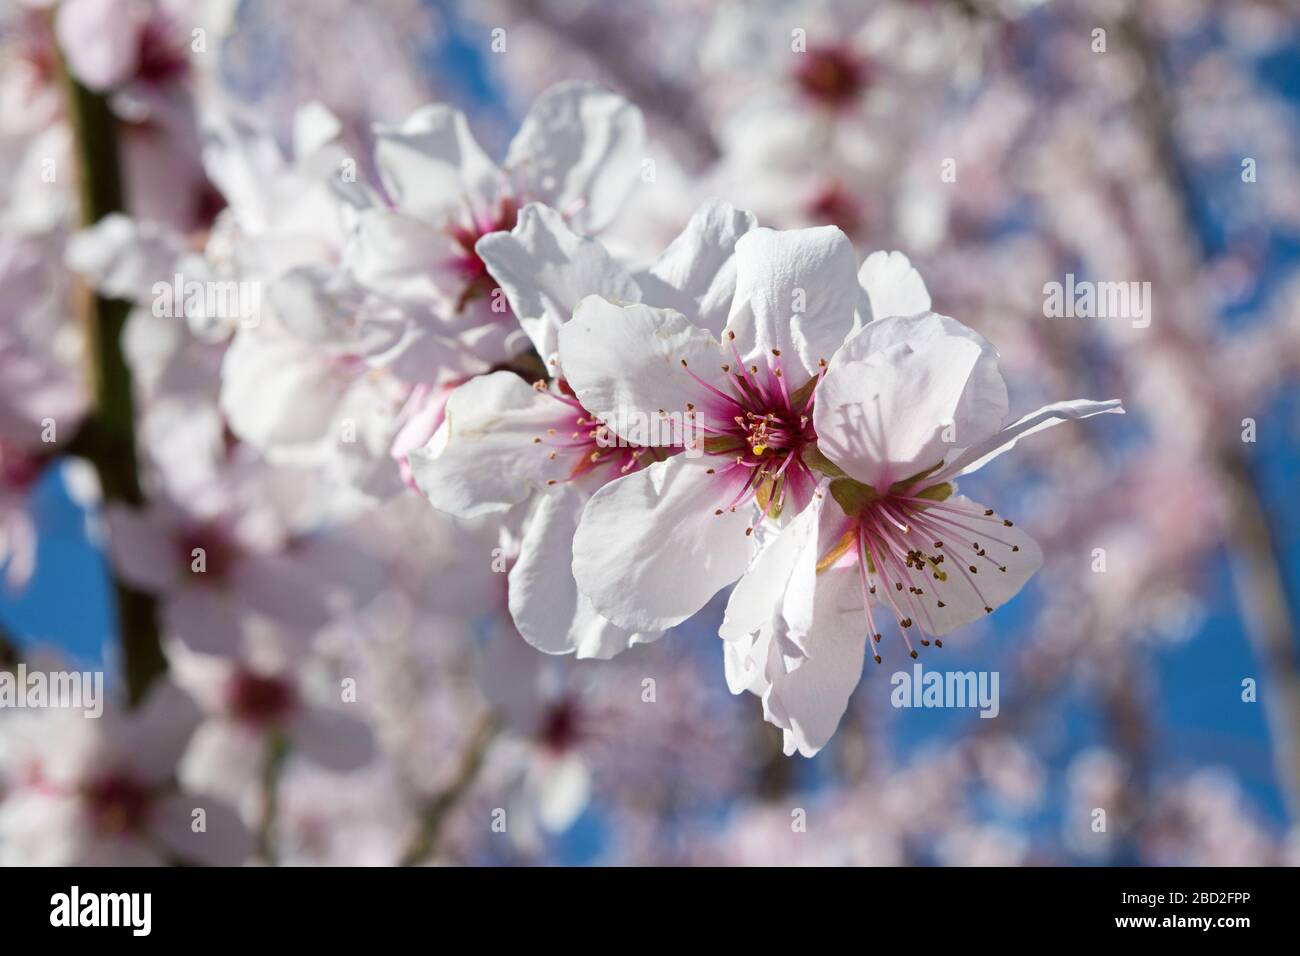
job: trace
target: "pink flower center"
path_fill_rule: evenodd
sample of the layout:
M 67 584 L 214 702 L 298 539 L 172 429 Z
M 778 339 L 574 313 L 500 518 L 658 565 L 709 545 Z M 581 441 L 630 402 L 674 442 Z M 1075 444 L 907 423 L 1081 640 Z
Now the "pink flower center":
M 240 669 L 233 674 L 227 689 L 228 708 L 236 718 L 258 728 L 263 728 L 277 724 L 290 714 L 297 706 L 297 697 L 294 687 L 288 682 L 279 678 L 260 675 L 248 670 Z
M 19 447 L 0 438 L 0 486 L 17 490 L 24 490 L 34 483 L 41 471 L 42 460 Z
M 606 482 L 634 471 L 646 463 L 645 459 L 660 460 L 670 453 L 669 449 L 649 448 L 627 442 L 582 406 L 565 380 L 560 379 L 556 382 L 558 391 L 547 388 L 544 382 L 537 382 L 534 387 L 566 406 L 571 410 L 563 425 L 549 428 L 544 436 L 536 436 L 533 443 L 549 448 L 548 458 L 553 461 L 563 456 L 572 463 L 565 481 L 570 481 L 603 470 Z M 556 485 L 560 479 L 551 479 L 547 484 Z
M 138 50 L 137 55 L 136 78 L 143 83 L 155 86 L 162 86 L 183 77 L 189 70 L 189 61 L 185 48 L 177 42 L 172 23 L 164 17 L 153 17 L 144 26 L 137 38 Z
M 851 104 L 865 87 L 869 79 L 868 64 L 846 46 L 827 45 L 812 48 L 797 56 L 798 64 L 794 73 L 794 79 L 801 91 L 816 103 L 832 109 L 843 108 Z
M 487 234 L 512 230 L 516 225 L 519 208 L 518 202 L 511 196 L 501 199 L 495 212 L 485 215 L 472 215 L 468 223 L 454 221 L 446 228 L 458 248 L 451 265 L 464 280 L 465 284 L 456 304 L 456 311 L 460 312 L 471 301 L 492 296 L 499 287 L 489 272 L 486 264 L 475 250 L 476 242 Z
M 153 799 L 153 789 L 124 773 L 113 772 L 94 780 L 84 789 L 84 797 L 95 829 L 102 834 L 115 835 L 140 832 L 146 824 Z
M 851 237 L 857 237 L 863 228 L 865 216 L 861 203 L 838 182 L 830 182 L 825 184 L 814 193 L 805 210 L 809 219 L 816 223 L 833 225 L 837 226 Z
M 537 734 L 539 745 L 554 754 L 567 752 L 579 744 L 585 735 L 583 728 L 584 717 L 576 702 L 568 698 L 564 698 L 549 706 L 543 714 L 539 723 Z
M 858 568 L 866 618 L 874 642 L 883 639 L 874 622 L 871 606 L 873 597 L 894 614 L 911 658 L 918 657 L 908 633 L 915 626 L 921 646 L 930 646 L 929 634 L 938 634 L 934 612 L 948 606 L 944 596 L 951 598 L 950 576 L 964 583 L 982 603 L 986 614 L 994 609 L 979 587 L 979 573 L 1006 573 L 1010 554 L 1021 551 L 1018 545 L 994 533 L 1013 524 L 991 511 L 923 496 L 931 492 L 893 489 L 883 495 L 869 495 L 866 500 L 851 503 L 838 541 L 817 564 L 818 573 L 846 562 Z M 832 495 L 846 503 L 832 483 Z M 935 645 L 942 648 L 942 640 L 935 638 Z M 878 651 L 874 661 L 882 662 Z
M 725 464 L 708 469 L 725 483 L 727 502 L 714 512 L 718 516 L 756 500 L 760 506 L 760 518 L 779 515 L 789 494 L 799 508 L 808 502 L 817 479 L 802 457 L 816 437 L 812 419 L 815 393 L 820 373 L 791 393 L 784 373 L 780 351 L 773 348 L 765 365 L 743 363 L 736 346 L 734 333 L 727 332 L 735 362 L 721 366 L 727 377 L 728 392 L 718 388 L 696 375 L 682 359 L 682 366 L 703 390 L 697 403 L 688 403 L 687 412 L 694 427 L 704 433 L 703 452 L 728 459 Z
M 241 549 L 226 530 L 214 521 L 186 528 L 176 541 L 180 559 L 197 579 L 218 583 L 227 579 L 240 558 Z
M 45 88 L 53 85 L 58 74 L 58 64 L 56 51 L 47 25 L 42 21 L 41 12 L 34 10 L 25 10 L 14 31 L 22 37 L 17 47 L 17 57 L 28 65 L 31 71 L 30 76 L 33 87 L 37 89 Z

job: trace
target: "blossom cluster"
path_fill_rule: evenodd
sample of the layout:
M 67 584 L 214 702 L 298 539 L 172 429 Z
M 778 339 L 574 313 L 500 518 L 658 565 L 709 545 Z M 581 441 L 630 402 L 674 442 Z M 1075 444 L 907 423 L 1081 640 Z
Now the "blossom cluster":
M 1 0 L 0 295 L 0 573 L 17 590 L 38 574 L 39 503 L 52 479 L 84 510 L 113 575 L 118 693 L 101 722 L 54 710 L 0 715 L 0 861 L 405 864 L 533 859 L 593 806 L 606 807 L 612 853 L 649 862 L 910 862 L 924 831 L 939 862 L 1028 862 L 1031 839 L 937 791 L 990 792 L 1014 813 L 1042 802 L 1046 769 L 1022 729 L 1080 685 L 1128 720 L 1143 646 L 1194 617 L 1203 567 L 1243 529 L 1238 432 L 1300 368 L 1293 285 L 1249 327 L 1224 333 L 1212 310 L 1239 306 L 1260 274 L 1259 235 L 1299 225 L 1286 131 L 1260 132 L 1288 109 L 1258 92 L 1255 115 L 1231 108 L 1248 79 L 1227 54 L 1202 64 L 1194 28 L 1265 40 L 1272 15 L 1118 7 L 1108 50 L 1073 4 L 723 3 L 702 30 L 672 2 L 581 10 L 497 0 L 448 11 L 400 0 L 367 17 L 345 2 L 230 3 L 219 0 Z M 954 658 L 1005 674 L 998 728 L 898 762 L 867 746 L 892 670 Z M 1218 255 L 1193 249 L 1161 152 L 1181 146 L 1201 176 L 1235 135 L 1261 142 L 1279 200 L 1233 204 L 1225 231 L 1244 238 Z M 1163 780 L 1148 858 L 1224 860 L 1228 842 L 1182 821 L 1212 802 L 1263 855 L 1282 855 L 1233 786 L 1206 770 L 1189 793 Z M 1049 317 L 1040 290 L 1073 271 L 1153 286 L 1146 323 Z M 428 47 L 463 31 L 482 47 L 519 118 L 478 115 L 428 63 Z M 1122 768 L 1142 754 L 1075 755 L 1065 814 L 1143 804 Z M 1180 143 L 1150 132 L 1156 101 L 1134 94 L 1145 29 L 1196 77 L 1163 102 Z M 789 844 L 787 796 L 820 751 L 837 782 L 815 800 L 818 838 Z M 1088 861 L 1125 851 L 1063 823 L 1053 845 Z M 1022 44 L 1036 30 L 1063 52 L 1038 90 Z M 883 807 L 863 810 L 872 779 L 885 781 Z M 1042 593 L 1001 611 L 1042 572 Z M 928 799 L 942 824 L 909 818 Z M 647 62 L 646 45 L 690 54 Z M 29 667 L 72 665 L 36 650 Z M 682 831 L 667 807 L 696 810 Z M 1117 573 L 1085 566 L 1100 550 Z

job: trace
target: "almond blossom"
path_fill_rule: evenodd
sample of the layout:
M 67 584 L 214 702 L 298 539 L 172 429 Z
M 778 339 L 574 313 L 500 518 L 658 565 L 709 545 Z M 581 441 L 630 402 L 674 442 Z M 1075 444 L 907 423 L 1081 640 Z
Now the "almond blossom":
M 538 201 L 559 210 L 580 231 L 595 232 L 610 223 L 638 174 L 644 134 L 640 111 L 619 96 L 583 83 L 564 83 L 540 95 L 509 146 L 503 169 L 492 162 L 475 140 L 462 112 L 440 104 L 420 109 L 400 125 L 376 128 L 375 161 L 390 208 L 369 211 L 360 216 L 352 266 L 361 281 L 392 297 L 433 306 L 450 321 L 463 314 L 488 337 L 494 329 L 510 329 L 493 294 L 496 285 L 475 248 L 479 238 L 514 228 L 521 206 Z
M 1008 419 L 1006 390 L 992 345 L 954 320 L 928 312 L 869 323 L 840 349 L 821 383 L 814 419 L 825 481 L 815 500 L 760 555 L 733 592 L 721 631 L 726 644 L 729 683 L 734 693 L 749 689 L 763 698 L 765 719 L 784 729 L 785 751 L 812 756 L 829 740 L 858 681 L 868 640 L 878 645 L 884 636 L 876 621 L 895 620 L 909 655 L 918 656 L 911 635 L 924 647 L 1012 599 L 1039 567 L 1043 556 L 1032 538 L 993 510 L 955 493 L 954 479 L 978 469 L 1028 435 L 1064 421 L 1123 410 L 1118 402 L 1069 401 L 1052 404 L 1014 420 Z
M 815 397 L 828 362 L 860 320 L 874 309 L 928 306 L 923 285 L 903 257 L 873 256 L 863 265 L 861 281 L 874 288 L 877 302 L 861 287 L 853 248 L 839 228 L 820 227 L 792 231 L 752 230 L 735 242 L 735 292 L 727 311 L 697 312 L 694 321 L 672 309 L 616 304 L 595 297 L 585 300 L 559 334 L 569 381 L 581 403 L 624 439 L 685 451 L 599 490 L 586 508 L 574 540 L 574 573 L 579 586 L 601 613 L 625 627 L 666 628 L 685 620 L 745 571 L 754 552 L 753 530 L 766 519 L 780 520 L 806 506 L 818 479 L 808 455 L 816 448 Z
M 418 485 L 436 508 L 467 518 L 496 513 L 528 501 L 518 553 L 510 573 L 510 609 L 522 636 L 544 652 L 608 657 L 632 644 L 655 639 L 663 627 L 621 627 L 596 611 L 574 584 L 571 547 L 579 520 L 593 492 L 669 452 L 625 439 L 585 408 L 566 379 L 569 356 L 560 331 L 580 299 L 596 293 L 631 300 L 694 302 L 714 311 L 728 300 L 735 280 L 731 254 L 739 236 L 752 226 L 752 216 L 716 203 L 699 211 L 684 231 L 645 274 L 634 278 L 594 240 L 575 234 L 555 211 L 536 204 L 525 207 L 511 234 L 482 239 L 478 247 L 500 281 L 539 354 L 547 357 L 552 380 L 531 386 L 513 372 L 494 372 L 462 384 L 447 400 L 444 423 L 426 448 L 412 453 L 409 460 Z
M 172 777 L 175 765 L 198 721 L 198 709 L 174 684 L 160 684 L 137 712 L 108 708 L 100 720 L 88 720 L 77 709 L 34 710 L 4 722 L 0 750 L 0 778 L 6 797 L 0 804 L 0 859 L 5 865 L 80 866 L 160 865 L 178 860 L 209 865 L 237 865 L 248 859 L 253 849 L 251 836 L 232 809 L 222 802 L 177 789 Z

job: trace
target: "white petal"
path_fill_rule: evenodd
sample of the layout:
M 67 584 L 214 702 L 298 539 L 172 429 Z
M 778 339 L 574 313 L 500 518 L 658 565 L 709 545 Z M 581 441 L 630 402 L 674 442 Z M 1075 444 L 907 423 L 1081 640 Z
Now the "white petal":
M 461 215 L 468 200 L 474 210 L 495 201 L 502 189 L 501 173 L 479 146 L 470 131 L 464 113 L 441 104 L 421 108 L 398 127 L 376 126 L 375 158 L 384 185 L 398 209 L 411 216 L 439 226 L 449 217 Z
M 930 311 L 931 299 L 921 276 L 903 253 L 878 251 L 866 257 L 858 273 L 858 280 L 862 293 L 859 305 L 861 321 L 865 323 L 894 316 L 907 316 Z
M 165 593 L 173 587 L 177 579 L 178 568 L 183 558 L 178 548 L 173 526 L 164 514 L 155 509 L 140 510 L 109 502 L 104 510 L 109 533 L 108 544 L 114 567 L 123 578 L 134 586 L 156 594 Z
M 361 284 L 399 301 L 445 311 L 454 306 L 465 283 L 451 264 L 456 250 L 449 234 L 418 219 L 384 210 L 368 210 L 357 216 L 356 227 L 346 250 L 347 265 Z
M 583 300 L 571 321 L 562 326 L 559 337 L 561 364 L 567 380 L 583 406 L 625 439 L 639 445 L 681 445 L 691 430 L 686 416 L 688 403 L 699 400 L 702 390 L 682 365 L 684 359 L 692 372 L 709 382 L 721 384 L 725 378 L 719 367 L 725 359 L 720 345 L 709 333 L 692 325 L 680 313 L 638 305 L 618 306 L 595 295 Z
M 352 380 L 339 372 L 331 357 L 277 331 L 269 322 L 239 331 L 223 359 L 220 404 L 235 435 L 262 451 L 281 449 L 288 451 L 314 445 L 329 436 L 337 410 Z
M 302 634 L 310 634 L 325 626 L 332 616 L 327 600 L 327 583 L 315 576 L 313 568 L 305 565 L 295 552 L 244 557 L 232 571 L 229 587 L 243 608 L 265 616 Z
M 959 495 L 933 506 L 922 519 L 929 518 L 932 530 L 914 530 L 912 538 L 917 548 L 931 554 L 933 540 L 944 540 L 946 560 L 941 565 L 947 580 L 935 580 L 930 569 L 904 568 L 904 588 L 919 587 L 923 593 L 913 599 L 911 591 L 898 592 L 899 572 L 894 564 L 885 565 L 888 582 L 877 594 L 897 595 L 899 609 L 913 620 L 914 625 L 930 635 L 941 636 L 987 615 L 1015 596 L 1042 564 L 1042 552 L 1034 540 L 1017 526 L 1005 526 L 1001 520 L 984 520 L 985 507 Z M 959 537 L 983 548 L 984 557 L 954 541 Z M 965 514 L 957 514 L 952 509 L 961 509 Z
M 319 101 L 313 101 L 300 106 L 293 116 L 293 154 L 297 157 L 309 157 L 339 137 L 342 131 L 342 126 L 337 116 Z
M 254 842 L 251 834 L 233 810 L 224 803 L 203 796 L 180 793 L 165 798 L 155 810 L 151 822 L 152 834 L 164 847 L 188 863 L 217 866 L 237 866 L 248 861 L 254 850 Z M 199 818 L 204 829 L 196 833 Z M 197 809 L 203 809 L 203 814 L 196 819 Z
M 231 595 L 214 587 L 196 584 L 186 584 L 173 593 L 164 606 L 163 614 L 166 632 L 197 652 L 229 657 L 238 655 L 241 650 L 243 614 Z
M 70 237 L 65 255 L 68 266 L 86 276 L 102 295 L 143 304 L 152 302 L 154 285 L 159 282 L 171 285 L 178 269 L 177 262 L 188 251 L 183 237 L 164 223 L 138 222 L 119 213 L 107 215 L 93 226 Z
M 939 481 L 972 472 L 1012 447 L 1022 438 L 1065 421 L 1081 420 L 1095 415 L 1108 413 L 1125 414 L 1121 403 L 1118 399 L 1103 401 L 1075 400 L 1053 403 L 1025 416 L 983 441 L 964 450 L 934 478 Z
M 692 459 L 680 454 L 609 483 L 594 494 L 582 517 L 573 543 L 575 580 L 601 614 L 623 627 L 639 631 L 659 631 L 678 624 L 699 610 L 717 591 L 741 577 L 752 553 L 752 538 L 745 533 L 752 519 L 752 507 L 715 515 L 714 510 L 726 505 L 717 475 L 709 475 L 710 459 Z
M 856 259 L 852 245 L 842 231 L 832 225 L 807 229 L 776 231 L 760 227 L 747 233 L 736 243 L 736 292 L 729 318 L 729 326 L 735 332 L 746 359 L 766 358 L 773 349 L 780 350 L 788 378 L 801 384 L 818 371 L 819 360 L 829 360 L 852 330 L 857 296 Z M 803 376 L 796 375 L 796 358 L 802 365 Z
M 572 574 L 573 538 L 588 495 L 567 484 L 550 494 L 540 496 L 525 526 L 520 552 L 509 574 L 509 607 L 519 633 L 534 647 L 548 654 L 576 653 L 576 657 L 609 659 L 633 644 L 655 640 L 660 634 L 642 635 L 623 629 L 597 614 L 588 597 L 579 593 Z
M 644 151 L 644 123 L 639 109 L 621 96 L 584 83 L 571 82 L 555 85 L 537 97 L 509 148 L 506 165 L 528 179 L 527 199 L 540 201 L 562 212 L 581 232 L 596 233 L 609 224 L 639 177 Z
M 861 612 L 861 598 L 857 597 L 855 575 L 848 570 L 838 570 L 818 579 L 813 628 L 807 639 L 808 656 L 797 669 L 787 671 L 778 663 L 769 664 L 768 676 L 772 684 L 764 698 L 765 715 L 769 721 L 783 728 L 786 755 L 797 752 L 807 757 L 815 755 L 831 738 L 847 706 L 848 701 L 860 678 L 865 655 L 866 627 Z
M 136 69 L 139 51 L 139 34 L 143 27 L 147 10 L 133 0 L 67 0 L 59 5 L 56 16 L 55 29 L 61 53 L 68 61 L 70 71 L 86 86 L 98 92 L 126 83 Z
M 728 688 L 732 694 L 738 695 L 746 691 L 759 696 L 765 694 L 769 683 L 765 671 L 770 638 L 747 635 L 735 640 L 724 640 L 724 672 Z
M 326 708 L 305 707 L 291 721 L 288 731 L 293 744 L 304 756 L 326 769 L 341 772 L 354 771 L 368 764 L 375 752 L 374 737 L 368 726 L 357 717 Z
M 549 361 L 558 349 L 558 329 L 573 316 L 577 304 L 588 295 L 598 295 L 614 301 L 638 302 L 641 290 L 623 267 L 615 261 L 598 241 L 576 234 L 554 209 L 532 202 L 521 210 L 513 231 L 491 233 L 477 242 L 476 251 L 507 296 L 512 309 L 543 359 Z
M 859 360 L 833 362 L 817 390 L 814 414 L 819 450 L 849 475 L 880 490 L 941 463 L 963 445 L 996 431 L 1006 408 L 1005 390 L 993 356 L 970 337 L 940 334 L 913 346 L 905 342 L 871 353 Z
M 819 530 L 825 498 L 824 492 L 815 495 L 807 506 L 765 546 L 733 590 L 719 632 L 725 641 L 737 641 L 761 633 L 789 641 L 801 649 L 812 624 Z
M 967 339 L 979 346 L 982 351 L 995 362 L 998 358 L 997 350 L 981 335 L 955 319 L 935 313 L 924 311 L 920 313 L 880 318 L 857 330 L 845 341 L 832 360 L 831 365 L 865 358 L 874 352 L 884 351 L 903 343 L 915 349 L 941 338 L 954 336 Z
M 545 486 L 548 478 L 563 479 L 560 463 L 548 460 L 548 445 L 535 443 L 534 438 L 546 438 L 548 427 L 564 428 L 570 409 L 553 397 L 537 391 L 513 373 L 502 371 L 479 377 L 457 388 L 448 400 L 444 422 L 428 446 L 410 453 L 409 460 L 416 483 L 437 509 L 466 518 L 502 511 Z
M 173 772 L 201 718 L 201 713 L 193 699 L 173 682 L 165 680 L 155 683 L 137 711 L 120 715 L 121 729 L 112 744 L 130 766 L 131 772 L 143 782 L 162 784 Z
M 697 210 L 684 230 L 663 253 L 649 270 L 637 276 L 646 304 L 675 310 L 689 317 L 694 325 L 721 337 L 736 288 L 735 246 L 739 238 L 756 227 L 756 219 L 753 214 L 717 200 L 707 203 Z
M 209 719 L 204 722 L 193 736 L 177 769 L 179 781 L 187 790 L 216 797 L 236 808 L 255 801 L 264 767 L 267 740 L 264 735 L 243 724 L 225 719 Z
M 567 830 L 580 815 L 589 802 L 591 786 L 590 774 L 582 756 L 577 753 L 569 753 L 553 757 L 543 756 L 535 761 L 530 771 L 528 784 L 536 799 L 539 822 L 548 832 L 559 833 Z

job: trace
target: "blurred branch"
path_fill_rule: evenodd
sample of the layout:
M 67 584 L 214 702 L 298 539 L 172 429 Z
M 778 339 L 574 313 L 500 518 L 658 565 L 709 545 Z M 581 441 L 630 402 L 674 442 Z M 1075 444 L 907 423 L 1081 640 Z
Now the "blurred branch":
M 402 867 L 419 865 L 436 856 L 443 825 L 450 812 L 460 801 L 476 779 L 481 769 L 489 747 L 499 728 L 495 715 L 486 712 L 471 733 L 456 773 L 446 787 L 429 801 L 422 812 L 418 829 L 401 861 Z
M 1219 466 L 1226 480 L 1232 507 L 1234 536 L 1227 541 L 1232 560 L 1234 587 L 1248 637 L 1258 658 L 1267 666 L 1271 687 L 1266 708 L 1275 772 L 1293 823 L 1300 820 L 1300 674 L 1295 627 L 1267 514 L 1240 446 L 1229 440 L 1218 447 Z M 1171 194 L 1180 201 L 1183 224 L 1180 231 L 1194 259 L 1205 258 L 1193 226 L 1196 218 L 1190 204 L 1193 189 L 1179 157 L 1172 100 L 1166 81 L 1158 44 L 1147 29 L 1138 5 L 1133 3 L 1119 22 L 1119 34 L 1143 67 L 1144 79 L 1137 103 Z
M 1247 465 L 1240 453 L 1230 449 L 1224 452 L 1223 468 L 1231 484 L 1235 536 L 1231 543 L 1234 586 L 1254 652 L 1266 668 L 1268 689 L 1263 697 L 1277 776 L 1292 822 L 1300 821 L 1300 671 L 1293 622 L 1270 526 Z
M 136 460 L 134 409 L 131 376 L 121 349 L 121 336 L 129 309 L 128 303 L 101 298 L 80 279 L 74 291 L 74 309 L 85 335 L 88 385 L 93 399 L 91 411 L 73 443 L 74 452 L 87 458 L 97 471 L 105 504 L 116 502 L 137 506 L 143 501 Z M 89 226 L 123 207 L 115 119 L 104 96 L 88 90 L 73 78 L 60 58 L 58 65 L 73 142 L 81 226 Z M 165 671 L 166 663 L 161 651 L 155 599 L 132 588 L 115 575 L 114 582 L 123 674 L 128 701 L 133 705 L 139 702 L 153 679 Z
M 16 643 L 5 628 L 0 623 L 0 670 L 8 670 L 14 667 L 20 658 L 20 654 Z
M 764 721 L 755 721 L 754 731 L 759 759 L 755 784 L 756 792 L 763 798 L 770 801 L 777 801 L 792 790 L 795 759 L 784 754 L 784 735 L 782 730 Z
M 277 863 L 275 836 L 276 821 L 279 807 L 278 798 L 278 789 L 280 774 L 289 751 L 288 741 L 282 733 L 275 733 L 268 742 L 261 773 L 262 803 L 262 813 L 256 837 L 259 855 L 266 865 L 273 866 Z

